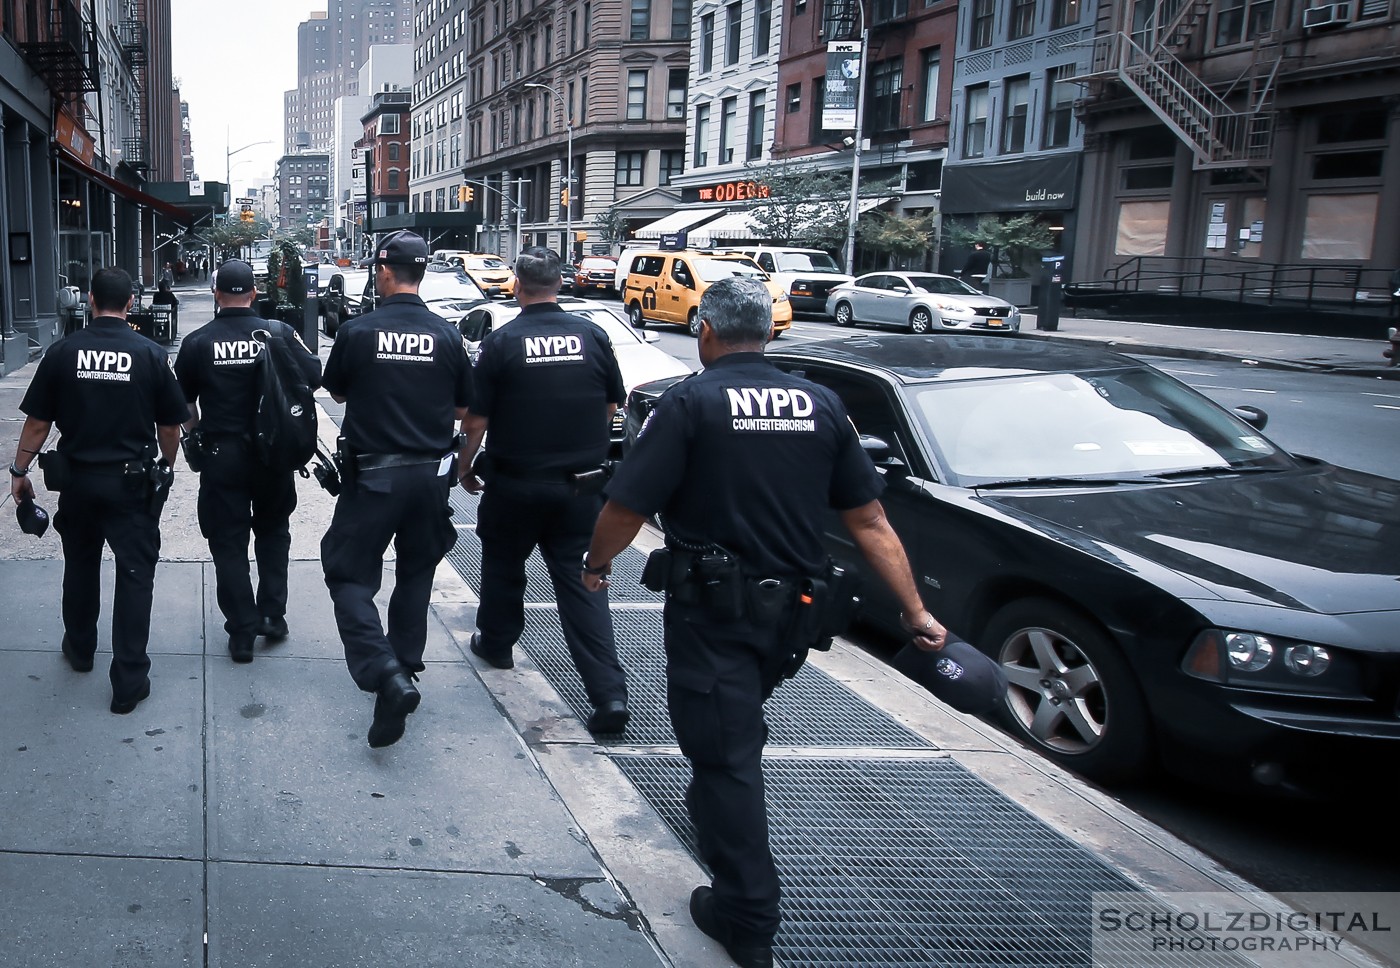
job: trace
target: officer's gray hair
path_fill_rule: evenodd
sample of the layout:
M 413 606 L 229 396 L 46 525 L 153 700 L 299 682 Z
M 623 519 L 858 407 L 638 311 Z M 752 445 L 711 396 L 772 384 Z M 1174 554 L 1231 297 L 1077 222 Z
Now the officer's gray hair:
M 553 250 L 538 246 L 524 248 L 518 255 L 515 264 L 515 271 L 518 286 L 530 293 L 542 295 L 558 292 L 561 281 L 561 259 Z
M 734 276 L 716 281 L 707 288 L 699 302 L 698 315 L 702 320 L 707 321 L 721 343 L 732 345 L 757 343 L 766 344 L 771 334 L 773 297 L 764 284 L 756 277 Z

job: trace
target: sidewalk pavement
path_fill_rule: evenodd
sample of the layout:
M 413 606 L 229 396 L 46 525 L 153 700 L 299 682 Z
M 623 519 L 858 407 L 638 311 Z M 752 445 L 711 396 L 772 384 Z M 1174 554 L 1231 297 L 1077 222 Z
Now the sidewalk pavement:
M 474 581 L 447 560 L 436 580 L 422 702 L 398 745 L 372 751 L 365 742 L 373 701 L 349 681 L 317 556 L 333 500 L 302 479 L 292 544 L 290 639 L 259 647 L 252 665 L 232 664 L 214 598 L 213 571 L 195 517 L 196 477 L 181 465 L 165 515 L 151 638 L 153 695 L 127 717 L 108 713 L 106 620 L 95 672 L 74 674 L 59 656 L 61 555 L 55 533 L 40 540 L 0 526 L 0 667 L 0 772 L 0 965 L 206 965 L 215 968 L 389 966 L 723 966 L 729 959 L 690 923 L 686 898 L 706 878 L 668 817 L 676 811 L 633 785 L 638 753 L 679 762 L 674 746 L 599 746 L 541 665 L 522 649 L 509 673 L 480 666 L 466 649 L 475 613 Z M 804 835 L 818 885 L 877 854 L 873 884 L 912 866 L 928 880 L 913 909 L 937 923 L 888 925 L 858 898 L 828 916 L 797 908 L 805 886 L 789 883 L 790 924 L 819 924 L 821 945 L 784 965 L 894 964 L 864 955 L 897 934 L 908 940 L 900 964 L 1089 964 L 1088 924 L 1064 925 L 1036 907 L 1081 890 L 1075 874 L 1092 867 L 1132 890 L 1248 892 L 1252 887 L 1175 837 L 975 719 L 956 714 L 861 650 L 843 642 L 813 662 L 833 684 L 838 719 L 867 705 L 919 740 L 908 749 L 780 746 L 770 748 L 771 764 L 934 765 L 949 779 L 941 789 L 883 791 L 902 808 L 926 793 L 941 797 L 941 813 L 922 817 L 902 810 L 879 822 L 802 822 L 803 810 L 774 811 L 774 844 Z M 10 456 L 23 418 L 17 408 L 34 364 L 0 379 L 0 413 Z M 1035 839 L 1019 857 L 1028 867 L 999 868 L 985 859 L 1029 830 Z M 1017 952 L 1023 929 L 1053 940 L 1060 954 Z M 334 438 L 337 407 L 323 396 L 323 437 Z M 634 700 L 661 687 L 632 668 Z M 1330 964 L 1375 964 L 1346 948 Z M 1251 895 L 1254 908 L 1285 911 L 1275 898 Z M 461 516 L 459 549 L 474 539 Z M 104 609 L 110 609 L 111 563 L 107 562 Z M 642 603 L 629 614 L 655 616 L 655 605 Z M 552 605 L 530 609 L 553 623 Z

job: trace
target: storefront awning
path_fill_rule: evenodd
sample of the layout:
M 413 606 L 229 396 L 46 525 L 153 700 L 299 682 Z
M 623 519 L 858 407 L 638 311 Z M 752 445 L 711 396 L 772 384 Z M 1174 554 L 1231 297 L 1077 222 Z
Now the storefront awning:
M 85 163 L 71 154 L 64 153 L 63 158 L 64 162 L 79 173 L 95 181 L 106 189 L 143 207 L 151 209 L 171 220 L 187 227 L 192 225 L 197 218 L 197 214 L 151 195 L 138 187 L 123 182 Z
M 731 240 L 749 240 L 763 237 L 761 232 L 753 222 L 748 211 L 734 211 L 706 224 L 690 234 L 690 243 L 700 245 L 711 245 L 718 239 Z
M 722 214 L 725 209 L 714 209 L 698 210 L 688 209 L 672 213 L 637 230 L 634 234 L 637 239 L 651 240 L 658 239 L 664 234 L 669 234 L 687 230 L 692 227 Z

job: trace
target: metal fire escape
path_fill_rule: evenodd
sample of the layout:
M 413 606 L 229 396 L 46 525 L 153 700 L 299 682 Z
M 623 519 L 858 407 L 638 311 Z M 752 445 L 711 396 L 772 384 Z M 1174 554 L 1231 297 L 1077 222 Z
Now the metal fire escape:
M 1192 149 L 1196 170 L 1268 166 L 1272 162 L 1274 121 L 1272 104 L 1282 53 L 1277 30 L 1257 34 L 1247 68 L 1220 91 L 1212 88 L 1178 56 L 1196 41 L 1214 5 L 1210 0 L 1158 0 L 1142 24 L 1134 24 L 1131 32 L 1119 30 L 1095 38 L 1094 77 L 1116 79 L 1129 89 Z
M 118 35 L 125 63 L 131 73 L 135 90 L 132 124 L 136 135 L 123 139 L 122 159 L 130 168 L 144 172 L 149 169 L 149 114 L 147 105 L 148 89 L 147 73 L 148 53 L 145 0 L 128 0 L 124 17 L 118 25 Z
M 76 99 L 98 90 L 97 50 L 95 39 L 87 33 L 79 5 L 73 0 L 30 0 L 39 10 L 30 9 L 30 23 L 37 26 L 36 21 L 43 23 L 43 29 L 19 46 L 23 56 L 60 100 Z

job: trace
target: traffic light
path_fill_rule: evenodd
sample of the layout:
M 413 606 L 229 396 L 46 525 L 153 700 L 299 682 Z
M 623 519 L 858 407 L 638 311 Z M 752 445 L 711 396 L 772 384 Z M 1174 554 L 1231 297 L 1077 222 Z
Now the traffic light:
M 240 214 L 240 220 L 244 223 L 251 223 L 255 221 L 255 214 L 252 209 L 243 209 Z
M 464 201 L 469 203 L 474 201 L 475 191 L 473 186 L 467 185 L 463 187 L 465 195 Z
M 457 201 L 460 203 L 465 203 L 468 199 L 467 190 L 467 186 L 463 185 L 457 187 Z
M 569 197 L 569 192 L 568 188 L 561 189 L 560 198 L 560 202 L 561 206 L 568 206 L 570 200 Z

